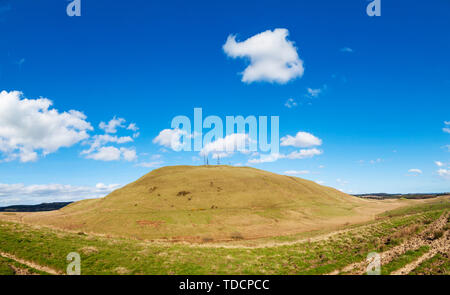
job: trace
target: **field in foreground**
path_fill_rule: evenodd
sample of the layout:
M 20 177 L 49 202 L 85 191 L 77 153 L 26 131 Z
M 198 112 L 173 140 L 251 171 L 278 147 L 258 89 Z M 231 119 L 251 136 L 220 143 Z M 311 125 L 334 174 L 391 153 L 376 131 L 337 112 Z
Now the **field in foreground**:
M 375 220 L 357 225 L 344 226 L 337 230 L 329 231 L 317 231 L 253 240 L 241 240 L 237 235 L 234 242 L 193 244 L 162 242 L 147 242 L 130 238 L 116 238 L 82 233 L 76 233 L 45 227 L 30 226 L 23 223 L 0 221 L 0 274 L 46 273 L 53 274 L 63 274 L 67 266 L 66 257 L 69 252 L 78 252 L 81 256 L 81 274 L 334 274 L 364 274 L 366 269 L 366 258 L 368 253 L 374 251 L 381 254 L 382 274 L 450 274 L 450 239 L 449 220 L 450 202 L 447 196 L 429 201 L 379 214 Z

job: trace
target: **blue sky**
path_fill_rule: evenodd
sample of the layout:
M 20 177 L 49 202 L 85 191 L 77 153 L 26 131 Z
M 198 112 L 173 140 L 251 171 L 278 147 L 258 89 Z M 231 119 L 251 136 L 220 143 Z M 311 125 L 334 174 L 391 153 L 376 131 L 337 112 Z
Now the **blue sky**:
M 222 159 L 223 163 L 247 165 L 279 173 L 297 171 L 297 176 L 317 181 L 350 193 L 381 192 L 435 192 L 450 191 L 450 116 L 450 37 L 450 1 L 434 0 L 428 5 L 414 1 L 382 1 L 381 17 L 369 17 L 366 12 L 367 1 L 244 1 L 92 1 L 82 0 L 81 17 L 69 17 L 66 12 L 67 1 L 10 1 L 0 0 L 0 93 L 0 116 L 4 116 L 0 130 L 0 205 L 74 199 L 103 195 L 111 189 L 134 180 L 153 169 L 166 165 L 203 164 L 198 152 L 176 152 L 153 141 L 162 130 L 169 129 L 173 116 L 184 115 L 193 119 L 193 108 L 202 107 L 204 116 L 280 116 L 280 137 L 294 136 L 299 132 L 308 133 L 321 140 L 321 145 L 280 147 L 283 153 L 317 148 L 322 154 L 300 159 L 282 158 L 272 162 L 249 163 L 249 159 L 260 156 L 237 153 Z M 239 43 L 265 32 L 273 33 L 276 28 L 285 29 L 289 34 L 282 44 L 293 44 L 304 74 L 296 75 L 281 83 L 262 78 L 243 82 L 243 72 L 251 63 L 249 58 L 234 58 L 223 49 L 228 37 L 233 34 Z M 41 120 L 39 111 L 27 109 L 24 100 L 46 103 L 39 98 L 48 98 L 53 104 L 47 108 L 58 110 L 51 122 Z M 123 118 L 115 132 L 108 132 L 98 124 L 108 121 Z M 64 126 L 70 120 L 77 120 L 78 132 L 66 138 Z M 8 117 L 1 110 L 8 94 L 15 113 Z M 109 134 L 109 141 L 99 144 L 94 152 L 87 152 L 96 139 Z M 66 119 L 62 114 L 71 110 L 81 112 L 85 117 L 77 113 Z M 102 159 L 98 151 L 112 152 Z M 38 121 L 25 122 L 35 114 Z M 23 94 L 14 96 L 12 91 L 19 91 Z

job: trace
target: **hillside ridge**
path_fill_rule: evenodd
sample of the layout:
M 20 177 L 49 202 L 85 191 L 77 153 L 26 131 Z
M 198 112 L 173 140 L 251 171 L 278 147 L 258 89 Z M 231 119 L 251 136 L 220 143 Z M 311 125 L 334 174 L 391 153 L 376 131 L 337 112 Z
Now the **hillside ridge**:
M 82 231 L 131 237 L 141 239 L 206 240 L 252 238 L 260 236 L 269 236 L 283 233 L 287 234 L 368 220 L 384 210 L 386 205 L 348 195 L 331 187 L 323 186 L 309 180 L 291 176 L 282 175 L 250 167 L 236 167 L 223 165 L 211 166 L 168 166 L 156 169 L 102 198 L 78 201 L 56 211 L 24 215 L 22 221 L 37 224 L 48 225 L 69 230 Z

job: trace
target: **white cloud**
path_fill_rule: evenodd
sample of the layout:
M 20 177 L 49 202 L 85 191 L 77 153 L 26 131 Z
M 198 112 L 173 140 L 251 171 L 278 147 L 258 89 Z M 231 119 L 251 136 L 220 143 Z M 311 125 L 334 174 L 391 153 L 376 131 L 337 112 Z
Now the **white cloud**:
M 445 169 L 441 168 L 443 169 L 439 169 L 437 172 L 439 176 L 447 180 L 450 180 L 450 169 Z
M 157 137 L 153 139 L 153 143 L 168 147 L 174 150 L 179 150 L 182 146 L 181 138 L 182 136 L 187 135 L 185 131 L 178 129 L 165 129 L 161 131 Z
M 134 148 L 125 148 L 123 147 L 119 148 L 112 146 L 102 146 L 95 151 L 90 153 L 86 155 L 86 158 L 95 160 L 104 161 L 117 161 L 122 159 L 129 162 L 137 160 L 136 152 Z
M 272 153 L 270 154 L 263 154 L 258 158 L 248 160 L 248 163 L 257 164 L 270 162 L 274 162 L 278 160 L 279 159 L 285 158 L 285 155 L 276 153 Z
M 297 151 L 295 151 L 287 155 L 286 157 L 290 159 L 300 159 L 309 158 L 313 157 L 317 155 L 321 155 L 323 153 L 322 151 L 315 148 L 311 148 L 313 149 L 304 149 Z
M 445 164 L 439 161 L 435 161 L 435 164 L 439 167 L 445 166 L 443 165 Z
M 107 123 L 103 122 L 103 121 L 99 123 L 99 128 L 104 130 L 107 133 L 115 133 L 117 132 L 117 128 L 124 128 L 126 120 L 122 118 L 118 118 L 114 117 Z
M 337 180 L 336 178 L 336 182 L 340 184 L 341 185 L 345 185 L 349 183 L 348 181 L 340 179 L 339 177 Z
M 280 145 L 283 146 L 306 147 L 318 146 L 322 144 L 322 140 L 311 134 L 311 133 L 299 131 L 295 136 L 295 137 L 288 135 L 284 137 L 281 138 L 281 142 Z
M 104 134 L 102 135 L 96 135 L 92 137 L 94 139 L 89 143 L 91 144 L 90 148 L 81 152 L 83 154 L 89 154 L 103 146 L 108 143 L 114 143 L 121 144 L 131 142 L 133 142 L 133 139 L 129 136 L 124 136 L 120 137 L 116 136 L 112 136 L 108 134 Z
M 134 132 L 133 134 L 133 138 L 135 138 L 139 137 L 140 133 L 141 132 L 138 132 L 139 129 L 135 123 L 130 123 L 126 129 L 129 130 L 133 131 Z
M 3 90 L 0 94 L 0 152 L 4 154 L 4 162 L 18 159 L 22 162 L 28 162 L 37 160 L 40 154 L 45 156 L 56 151 L 62 147 L 69 147 L 84 140 L 84 144 L 90 144 L 90 148 L 81 152 L 87 158 L 108 161 L 122 158 L 128 161 L 136 160 L 136 151 L 130 148 L 103 147 L 108 143 L 122 144 L 134 141 L 130 136 L 112 136 L 108 134 L 100 135 L 94 135 L 90 141 L 88 131 L 94 130 L 83 113 L 73 110 L 61 113 L 55 109 L 51 109 L 52 102 L 46 98 L 32 99 L 22 98 L 22 93 L 17 91 L 7 92 Z M 108 133 L 116 133 L 118 127 L 124 127 L 125 118 L 113 118 L 108 124 L 100 123 L 100 127 Z M 127 128 L 134 131 L 138 129 L 136 124 L 132 123 Z
M 378 158 L 374 160 L 367 160 L 367 164 L 368 163 L 372 164 L 376 164 L 380 163 L 384 161 L 382 158 Z M 359 160 L 358 163 L 360 164 L 364 164 L 366 161 L 364 160 Z
M 21 204 L 37 204 L 45 202 L 75 201 L 88 198 L 96 198 L 105 196 L 121 186 L 117 184 L 111 184 L 107 185 L 100 183 L 93 187 L 91 186 L 77 186 L 58 184 L 32 185 L 16 184 L 0 184 L 0 202 L 1 206 L 5 206 Z
M 122 157 L 125 161 L 129 161 L 129 162 L 137 160 L 137 156 L 136 151 L 134 148 L 127 148 L 121 147 L 120 150 Z
M 323 153 L 322 151 L 315 148 L 311 148 L 313 149 L 304 149 L 297 151 L 292 152 L 286 155 L 286 154 L 275 153 L 267 154 L 263 154 L 258 158 L 250 159 L 247 163 L 257 164 L 277 161 L 278 159 L 282 159 L 286 158 L 291 159 L 301 159 L 310 158 Z
M 36 152 L 28 150 L 29 149 L 22 149 L 19 155 L 20 161 L 23 162 L 32 162 L 37 160 L 38 159 L 38 155 Z
M 353 49 L 348 47 L 345 47 L 340 49 L 341 52 L 352 53 L 353 51 Z
M 200 153 L 201 156 L 207 156 L 208 154 L 212 154 L 214 159 L 219 157 L 222 158 L 227 157 L 231 155 L 237 151 L 244 153 L 249 153 L 247 148 L 250 141 L 248 134 L 240 133 L 235 133 L 226 136 L 226 137 L 218 139 L 212 142 L 206 144 L 202 149 Z
M 293 175 L 303 175 L 308 174 L 311 172 L 307 170 L 298 170 L 300 171 L 294 170 L 287 170 L 289 171 L 285 171 L 284 174 Z
M 23 162 L 35 161 L 38 157 L 38 151 L 42 155 L 46 155 L 54 152 L 63 147 L 69 147 L 89 137 L 87 131 L 93 130 L 91 124 L 86 121 L 86 116 L 81 112 L 74 110 L 60 113 L 57 109 L 51 108 L 52 102 L 46 98 L 32 99 L 22 98 L 22 93 L 18 91 L 13 91 L 9 92 L 3 91 L 0 94 L 0 150 L 4 155 L 6 161 L 14 160 L 18 158 Z
M 150 161 L 143 161 L 139 163 L 138 162 L 135 166 L 139 167 L 143 167 L 148 168 L 159 166 L 165 162 L 161 160 L 162 156 L 163 155 L 157 154 L 155 154 L 148 157 L 152 160 Z
M 120 160 L 121 153 L 119 149 L 115 147 L 111 146 L 103 146 L 105 147 L 101 147 L 96 151 L 87 155 L 86 158 L 91 159 L 103 161 L 115 161 Z
M 152 168 L 158 166 L 164 163 L 163 161 L 153 161 L 151 162 L 142 162 L 135 165 L 139 167 Z
M 230 35 L 223 47 L 224 52 L 229 56 L 233 58 L 248 58 L 250 63 L 243 73 L 242 81 L 249 83 L 257 81 L 262 81 L 282 83 L 286 83 L 291 80 L 302 76 L 304 72 L 303 61 L 298 57 L 297 49 L 292 41 L 287 40 L 289 33 L 287 29 L 276 29 L 272 31 L 268 30 L 251 37 L 244 41 L 240 42 L 236 42 L 236 36 Z
M 99 128 L 103 130 L 107 133 L 117 133 L 117 132 L 119 128 L 123 128 L 127 130 L 130 130 L 134 132 L 133 137 L 135 138 L 139 136 L 139 133 L 137 132 L 139 129 L 136 124 L 137 123 L 132 123 L 128 124 L 128 127 L 126 124 L 126 120 L 123 118 L 116 118 L 116 116 L 115 116 L 107 123 L 103 122 L 103 121 L 99 123 Z
M 130 123 L 127 128 L 127 130 L 129 130 L 136 131 L 140 129 L 136 126 L 136 125 L 135 123 Z
M 325 84 L 320 88 L 308 88 L 306 89 L 306 93 L 304 96 L 311 99 L 319 97 L 321 95 L 327 90 L 328 86 Z
M 291 108 L 295 107 L 299 104 L 292 98 L 290 98 L 286 101 L 285 105 L 286 107 Z
M 307 94 L 308 92 L 307 96 L 313 98 L 315 98 L 319 96 L 319 95 L 322 91 L 322 89 L 317 89 L 307 88 Z
M 415 168 L 411 168 L 413 169 L 409 169 L 408 172 L 411 173 L 417 174 L 421 174 L 423 173 L 422 170 Z
M 163 156 L 159 154 L 155 154 L 151 156 L 151 159 L 154 160 L 161 159 L 162 157 Z
M 114 136 L 107 134 L 93 136 L 91 142 L 85 142 L 85 144 L 90 144 L 89 149 L 84 150 L 80 153 L 86 157 L 84 158 L 102 161 L 117 161 L 122 159 L 129 162 L 137 160 L 137 156 L 136 151 L 134 147 L 127 148 L 123 147 L 118 147 L 110 145 L 112 143 L 119 144 L 123 144 L 135 141 L 129 136 L 121 136 L 121 137 L 114 135 Z M 107 146 L 105 145 L 110 144 Z
M 449 129 L 450 126 L 450 121 L 444 121 L 445 126 L 449 126 L 449 127 L 444 127 L 442 130 L 446 133 L 450 133 L 450 127 Z

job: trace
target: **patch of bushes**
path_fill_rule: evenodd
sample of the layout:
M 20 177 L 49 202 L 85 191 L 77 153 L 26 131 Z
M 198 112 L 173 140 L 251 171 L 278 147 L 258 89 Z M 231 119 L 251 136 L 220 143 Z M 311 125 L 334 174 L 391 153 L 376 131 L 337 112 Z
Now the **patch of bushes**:
M 234 232 L 231 234 L 231 238 L 234 240 L 240 240 L 244 239 L 244 238 L 241 233 L 237 232 Z
M 181 191 L 177 193 L 177 196 L 185 196 L 191 193 L 188 191 Z
M 214 240 L 214 239 L 210 237 L 203 237 L 202 240 L 203 243 L 207 243 L 215 241 Z
M 441 238 L 443 236 L 443 232 L 444 231 L 440 230 L 435 232 L 432 234 L 432 240 L 435 240 Z

